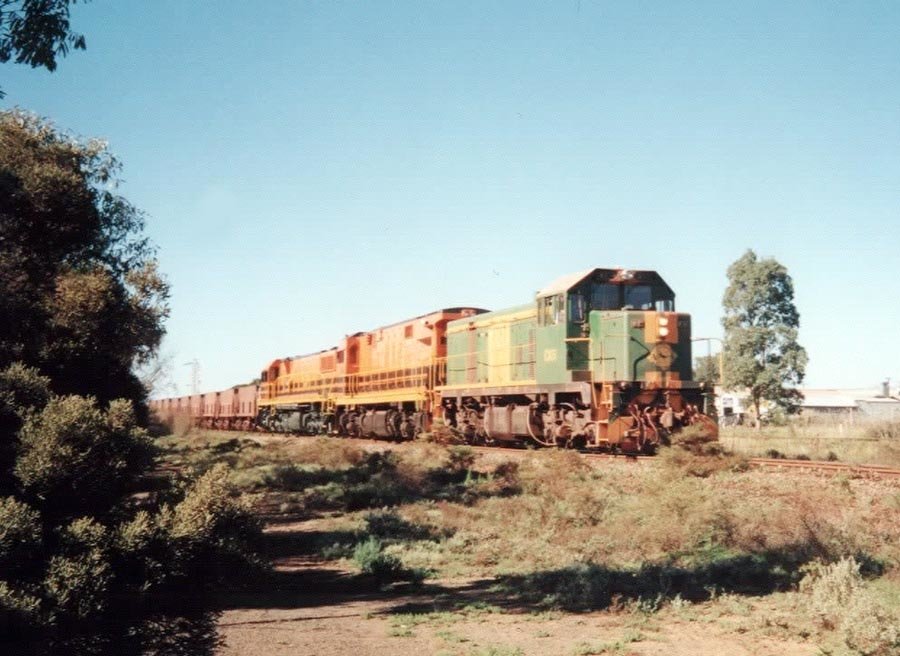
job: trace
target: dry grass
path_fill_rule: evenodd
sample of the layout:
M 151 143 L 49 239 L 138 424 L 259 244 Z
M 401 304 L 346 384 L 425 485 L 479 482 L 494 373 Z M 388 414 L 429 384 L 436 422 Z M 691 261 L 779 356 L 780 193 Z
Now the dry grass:
M 747 426 L 721 427 L 720 442 L 727 450 L 753 457 L 764 457 L 773 451 L 792 459 L 799 456 L 817 460 L 835 460 L 856 464 L 877 464 L 900 466 L 900 429 L 895 422 L 858 422 L 852 425 L 827 418 L 805 423 L 801 420 L 794 421 L 785 426 L 763 428 L 759 431 Z
M 314 546 L 320 556 L 353 567 L 353 550 L 373 538 L 371 559 L 380 558 L 398 572 L 431 572 L 440 579 L 496 577 L 495 594 L 542 607 L 583 610 L 632 604 L 643 613 L 668 608 L 686 614 L 695 602 L 741 605 L 745 595 L 786 591 L 784 604 L 793 636 L 803 633 L 851 653 L 874 653 L 893 639 L 884 626 L 892 616 L 881 614 L 882 598 L 900 601 L 900 522 L 900 486 L 895 482 L 743 470 L 741 459 L 725 455 L 719 445 L 689 441 L 650 463 L 607 460 L 595 467 L 573 452 L 544 450 L 505 461 L 501 451 L 486 458 L 465 449 L 421 442 L 374 454 L 347 440 L 278 439 L 263 445 L 216 434 L 164 439 L 167 457 L 201 469 L 219 461 L 231 465 L 233 480 L 256 493 L 259 502 L 289 499 L 301 517 L 329 512 L 330 537 Z M 845 604 L 829 590 L 820 595 L 846 614 L 824 625 L 818 615 L 788 612 L 790 604 L 812 609 L 807 592 L 793 592 L 812 562 L 833 563 L 852 556 L 864 576 L 887 575 Z M 760 631 L 783 630 L 766 624 Z

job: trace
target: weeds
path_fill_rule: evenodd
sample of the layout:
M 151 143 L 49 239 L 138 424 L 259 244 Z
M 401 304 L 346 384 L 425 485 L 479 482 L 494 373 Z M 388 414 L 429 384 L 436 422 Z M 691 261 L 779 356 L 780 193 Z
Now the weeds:
M 524 656 L 524 652 L 521 648 L 503 645 L 490 645 L 483 648 L 471 652 L 471 656 Z
M 644 636 L 640 632 L 628 631 L 621 639 L 614 642 L 602 643 L 581 643 L 577 645 L 573 652 L 573 656 L 597 656 L 607 654 L 620 654 L 626 651 L 628 645 L 635 642 L 639 642 L 645 640 Z
M 688 428 L 670 437 L 670 447 L 662 449 L 660 460 L 671 469 L 684 475 L 705 478 L 717 472 L 728 471 L 736 472 L 745 470 L 749 467 L 746 458 L 727 453 L 715 436 L 710 436 L 700 426 Z
M 383 543 L 374 536 L 371 536 L 366 540 L 357 544 L 353 552 L 353 560 L 362 574 L 371 577 L 377 587 L 381 587 L 397 581 L 406 581 L 418 585 L 429 573 L 419 569 L 405 568 L 399 557 L 385 552 Z
M 872 424 L 866 427 L 865 432 L 866 437 L 873 439 L 900 440 L 900 421 L 896 420 L 884 420 Z
M 811 613 L 816 621 L 824 628 L 837 631 L 844 644 L 857 653 L 869 656 L 887 656 L 898 653 L 900 649 L 900 614 L 880 603 L 869 589 L 860 572 L 862 566 L 853 558 L 846 558 L 831 564 L 815 563 L 808 567 L 806 576 L 801 583 L 800 590 L 809 596 Z

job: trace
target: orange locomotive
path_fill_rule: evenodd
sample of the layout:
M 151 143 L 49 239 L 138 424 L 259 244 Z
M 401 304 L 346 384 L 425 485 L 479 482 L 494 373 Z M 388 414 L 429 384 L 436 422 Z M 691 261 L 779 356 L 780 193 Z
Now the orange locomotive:
M 159 420 L 172 427 L 178 415 L 201 427 L 242 430 L 262 429 L 271 431 L 313 434 L 337 432 L 347 435 L 373 435 L 381 437 L 410 439 L 428 427 L 432 414 L 438 409 L 435 388 L 446 383 L 447 325 L 450 321 L 483 313 L 483 309 L 458 307 L 444 309 L 380 328 L 347 336 L 336 346 L 317 353 L 273 360 L 261 374 L 259 382 L 210 393 L 153 401 L 149 404 Z
M 446 330 L 448 322 L 485 311 L 475 308 L 448 308 L 374 330 L 349 335 L 335 348 L 309 355 L 275 360 L 262 372 L 258 403 L 260 424 L 270 430 L 314 434 L 337 431 L 349 436 L 362 435 L 410 439 L 425 429 L 436 406 L 435 388 L 446 381 Z

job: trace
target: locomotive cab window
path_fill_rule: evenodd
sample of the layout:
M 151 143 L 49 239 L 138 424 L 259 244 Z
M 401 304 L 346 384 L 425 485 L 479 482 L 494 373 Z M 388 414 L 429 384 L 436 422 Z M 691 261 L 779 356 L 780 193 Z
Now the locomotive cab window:
M 581 322 L 585 321 L 585 299 L 583 294 L 579 293 L 571 293 L 569 299 L 569 321 L 581 323 Z
M 565 316 L 565 295 L 560 294 L 553 297 L 553 323 L 557 324 L 564 320 Z
M 620 287 L 616 285 L 603 283 L 605 284 L 598 284 L 593 287 L 591 301 L 591 309 L 596 310 L 615 310 L 620 309 L 621 305 L 620 300 Z
M 659 312 L 671 312 L 675 310 L 674 304 L 674 300 L 670 298 L 666 299 L 659 299 L 655 301 L 655 310 Z
M 623 309 L 634 309 L 647 310 L 653 308 L 652 297 L 652 288 L 647 285 L 630 285 L 623 288 L 624 296 Z
M 538 319 L 540 325 L 556 325 L 565 319 L 565 308 L 564 295 L 561 294 L 543 298 L 538 301 L 539 305 Z

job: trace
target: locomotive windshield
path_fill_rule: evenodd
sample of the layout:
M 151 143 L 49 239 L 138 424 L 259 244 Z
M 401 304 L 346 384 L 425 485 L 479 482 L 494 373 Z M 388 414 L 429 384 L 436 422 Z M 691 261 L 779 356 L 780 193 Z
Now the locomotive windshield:
M 637 284 L 629 285 L 606 283 L 597 283 L 584 291 L 589 291 L 589 296 L 582 292 L 572 292 L 569 307 L 569 320 L 574 321 L 584 321 L 588 312 L 592 310 L 616 310 L 625 309 L 667 311 L 674 311 L 674 298 L 670 291 L 663 287 Z

